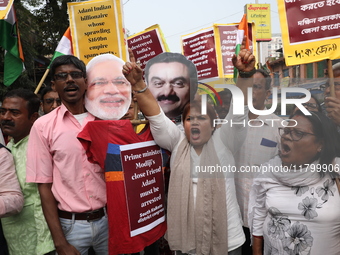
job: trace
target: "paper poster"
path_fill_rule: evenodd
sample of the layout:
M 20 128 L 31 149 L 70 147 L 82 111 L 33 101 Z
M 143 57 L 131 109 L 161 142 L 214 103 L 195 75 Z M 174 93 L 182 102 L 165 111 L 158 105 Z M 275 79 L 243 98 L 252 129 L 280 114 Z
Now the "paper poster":
M 340 0 L 326 0 L 322 1 L 302 0 L 278 0 L 278 6 L 279 10 L 285 60 L 287 66 L 321 61 L 325 59 L 335 59 L 340 58 L 340 35 L 339 31 L 340 27 L 340 16 L 339 12 L 340 6 Z
M 197 69 L 198 79 L 201 80 L 212 78 L 218 78 L 218 70 L 216 53 L 215 46 L 215 38 L 213 26 L 209 28 L 200 30 L 197 32 L 188 35 L 182 36 L 182 47 L 183 53 L 188 59 L 194 63 Z
M 127 48 L 125 42 L 125 32 L 123 24 L 122 8 L 120 0 L 91 0 L 93 1 L 77 2 L 68 3 L 68 7 L 74 54 L 87 64 L 92 58 L 98 55 L 108 53 L 115 55 L 127 62 Z
M 148 28 L 142 32 L 136 34 L 128 38 L 127 42 L 129 48 L 133 51 L 136 61 L 140 61 L 140 66 L 144 71 L 147 61 L 161 53 L 169 51 L 166 43 L 159 26 L 155 25 Z
M 214 26 L 210 28 L 200 30 L 194 33 L 188 35 L 182 36 L 182 44 L 183 54 L 194 63 L 197 69 L 199 81 L 204 82 L 213 82 L 221 78 L 228 78 L 228 83 L 234 83 L 233 78 L 232 80 L 234 69 L 232 62 L 232 57 L 235 53 L 236 40 L 236 36 L 238 28 L 238 23 L 233 23 L 231 24 L 214 24 Z M 250 49 L 256 56 L 256 43 L 254 35 L 254 27 L 248 22 L 249 30 Z
M 235 53 L 236 40 L 236 36 L 238 28 L 238 23 L 234 23 L 232 24 L 218 24 L 214 25 L 215 32 L 216 38 L 216 45 L 217 51 L 222 53 L 217 55 L 218 60 L 219 72 L 221 75 L 221 77 L 226 77 L 233 78 L 234 67 L 232 63 L 232 57 Z M 252 24 L 248 23 L 248 29 L 249 33 L 248 38 L 250 40 L 249 45 L 251 51 L 253 51 L 253 54 L 256 55 L 256 42 L 254 41 L 253 34 L 254 33 Z
M 165 221 L 164 194 L 164 184 L 162 168 L 162 152 L 158 145 L 156 145 L 154 141 L 147 141 L 149 142 L 144 142 L 120 146 L 121 154 L 121 159 L 124 175 L 124 181 L 127 200 L 127 204 L 129 216 L 131 236 L 135 236 L 148 231 L 161 223 Z
M 9 11 L 12 5 L 14 0 L 0 0 L 0 19 L 6 19 Z

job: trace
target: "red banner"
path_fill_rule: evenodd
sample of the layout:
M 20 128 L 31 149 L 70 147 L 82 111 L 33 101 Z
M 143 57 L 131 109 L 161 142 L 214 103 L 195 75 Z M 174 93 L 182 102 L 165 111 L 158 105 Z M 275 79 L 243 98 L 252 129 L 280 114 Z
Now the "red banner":
M 285 6 L 287 18 L 289 34 L 289 39 L 291 44 L 323 39 L 336 38 L 340 37 L 339 33 L 340 25 L 340 16 L 339 12 L 340 8 L 340 0 L 334 0 L 315 1 L 307 0 L 285 0 Z
M 147 30 L 136 35 L 129 37 L 127 41 L 128 47 L 132 50 L 137 61 L 139 61 L 142 69 L 144 69 L 148 60 L 149 60 L 157 55 L 166 51 L 166 47 L 161 36 L 161 33 L 158 27 L 151 30 Z
M 146 232 L 165 221 L 164 198 L 164 184 L 162 168 L 162 153 L 160 148 L 152 141 L 144 142 L 120 146 L 121 154 L 121 160 L 124 173 L 124 179 L 129 217 L 130 225 L 131 237 Z
M 205 79 L 218 77 L 218 68 L 215 47 L 215 42 L 214 31 L 212 27 L 211 29 L 196 33 L 182 38 L 183 55 L 185 55 L 188 59 L 194 63 L 197 69 L 198 75 L 198 79 L 201 80 Z

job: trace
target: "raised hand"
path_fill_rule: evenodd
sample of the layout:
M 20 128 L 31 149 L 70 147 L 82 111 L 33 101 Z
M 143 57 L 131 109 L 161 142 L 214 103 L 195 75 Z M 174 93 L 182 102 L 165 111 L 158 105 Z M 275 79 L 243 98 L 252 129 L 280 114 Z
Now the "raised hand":
M 340 100 L 334 97 L 326 97 L 325 99 L 325 103 L 327 114 L 328 117 L 338 126 L 340 126 Z
M 131 49 L 128 49 L 129 54 L 130 62 L 126 62 L 124 66 L 123 67 L 123 73 L 126 78 L 130 83 L 132 87 L 132 89 L 137 91 L 143 89 L 145 86 L 142 76 L 143 76 L 143 71 L 138 65 L 135 60 L 134 54 L 133 53 Z
M 232 62 L 233 64 L 239 71 L 246 72 L 252 71 L 255 67 L 255 57 L 250 50 L 246 49 L 245 47 L 247 38 L 245 37 L 244 36 L 241 48 L 241 50 L 237 56 L 234 54 L 232 58 Z
M 161 112 L 158 103 L 149 90 L 142 77 L 143 75 L 143 71 L 138 65 L 135 60 L 134 54 L 130 48 L 129 53 L 130 62 L 126 62 L 126 63 L 123 67 L 123 73 L 128 81 L 130 82 L 135 97 L 142 112 L 147 116 L 152 116 L 157 115 Z

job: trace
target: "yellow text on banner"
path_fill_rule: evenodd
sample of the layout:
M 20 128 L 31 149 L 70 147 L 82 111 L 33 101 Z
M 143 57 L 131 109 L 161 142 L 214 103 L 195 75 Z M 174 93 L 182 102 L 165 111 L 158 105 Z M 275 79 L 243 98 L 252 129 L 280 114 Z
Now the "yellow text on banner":
M 83 60 L 86 64 L 94 57 L 101 54 L 110 53 L 115 55 L 127 62 L 127 48 L 125 42 L 125 35 L 123 25 L 122 8 L 120 0 L 93 0 L 84 2 L 68 3 L 68 7 L 73 47 L 75 56 Z

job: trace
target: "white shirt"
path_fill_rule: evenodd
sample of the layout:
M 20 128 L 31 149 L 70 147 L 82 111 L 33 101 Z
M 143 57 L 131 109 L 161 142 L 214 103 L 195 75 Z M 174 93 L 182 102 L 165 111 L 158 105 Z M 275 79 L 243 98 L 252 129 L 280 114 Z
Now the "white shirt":
M 3 135 L 1 129 L 0 130 L 0 143 L 4 145 L 5 145 L 5 143 Z
M 259 116 L 254 120 L 251 121 L 247 131 L 247 137 L 240 150 L 235 155 L 235 161 L 238 171 L 242 171 L 246 169 L 245 167 L 252 166 L 259 166 L 272 158 L 278 154 L 280 139 L 278 128 L 281 127 L 281 121 L 283 120 L 274 114 L 263 116 Z M 254 175 L 251 173 L 246 173 L 236 172 L 235 177 L 236 194 L 243 219 L 243 226 L 248 227 L 248 209 L 249 195 L 253 180 Z M 276 119 L 280 121 L 270 121 Z

